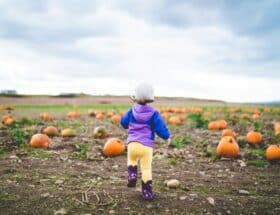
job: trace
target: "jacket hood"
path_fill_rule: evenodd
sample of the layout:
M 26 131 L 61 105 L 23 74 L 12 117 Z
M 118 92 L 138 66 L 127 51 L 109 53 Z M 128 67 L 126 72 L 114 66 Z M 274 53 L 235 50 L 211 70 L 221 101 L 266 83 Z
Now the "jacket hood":
M 132 113 L 135 119 L 140 122 L 145 122 L 149 120 L 150 120 L 153 115 L 155 111 L 156 110 L 152 107 L 147 105 L 143 105 L 137 104 L 132 107 Z

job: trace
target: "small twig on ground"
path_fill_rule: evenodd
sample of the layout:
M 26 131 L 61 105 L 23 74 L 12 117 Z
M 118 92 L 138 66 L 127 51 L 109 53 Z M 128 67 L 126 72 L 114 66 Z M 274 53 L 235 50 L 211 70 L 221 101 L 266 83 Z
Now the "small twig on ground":
M 109 193 L 104 190 L 103 191 L 104 195 L 105 195 L 111 199 L 109 200 L 114 200 L 114 199 Z
M 85 203 L 89 203 L 88 198 L 87 192 L 83 192 L 82 195 L 82 202 Z
M 78 202 L 80 204 L 84 205 L 84 203 L 76 198 L 73 199 Z
M 100 201 L 100 199 L 97 193 L 93 191 L 90 191 L 96 196 L 97 202 L 98 204 Z
M 87 193 L 91 190 L 93 186 L 91 186 L 84 192 L 88 192 Z
M 92 186 L 90 186 L 87 190 L 82 193 L 82 202 L 85 203 L 89 203 L 88 193 L 92 188 Z

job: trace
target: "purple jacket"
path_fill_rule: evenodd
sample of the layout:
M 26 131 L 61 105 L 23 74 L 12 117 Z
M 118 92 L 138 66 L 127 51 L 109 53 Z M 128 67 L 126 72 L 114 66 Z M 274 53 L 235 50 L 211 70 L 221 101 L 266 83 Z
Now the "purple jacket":
M 155 136 L 155 132 L 159 136 L 164 139 L 168 139 L 170 137 L 170 133 L 166 126 L 164 121 L 161 116 L 159 112 L 152 107 L 147 105 L 136 104 L 123 116 L 120 123 L 126 129 L 128 129 L 128 137 L 127 141 L 128 143 L 136 141 L 141 143 L 146 146 L 153 147 Z

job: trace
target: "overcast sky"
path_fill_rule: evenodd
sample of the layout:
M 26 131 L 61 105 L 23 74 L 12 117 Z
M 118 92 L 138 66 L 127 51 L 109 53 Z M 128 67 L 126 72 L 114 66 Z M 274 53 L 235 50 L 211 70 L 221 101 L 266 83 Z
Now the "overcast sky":
M 0 0 L 0 89 L 16 89 L 19 93 L 38 94 L 58 94 L 62 92 L 81 92 L 93 94 L 110 94 L 123 95 L 131 94 L 137 82 L 148 81 L 154 85 L 156 96 L 178 96 L 204 98 L 238 102 L 280 100 L 280 0 L 213 0 L 209 1 L 195 0 L 188 1 L 180 0 L 118 0 L 112 1 L 92 0 Z

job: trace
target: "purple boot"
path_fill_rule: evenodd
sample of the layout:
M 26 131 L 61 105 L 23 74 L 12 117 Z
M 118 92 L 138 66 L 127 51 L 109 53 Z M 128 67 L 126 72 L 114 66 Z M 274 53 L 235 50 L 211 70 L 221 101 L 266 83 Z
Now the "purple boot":
M 127 186 L 130 187 L 134 187 L 136 186 L 137 176 L 137 166 L 133 166 L 129 165 L 128 168 L 128 182 Z
M 152 189 L 152 180 L 147 181 L 145 184 L 142 180 L 142 196 L 144 200 L 151 200 L 155 197 L 154 196 Z

